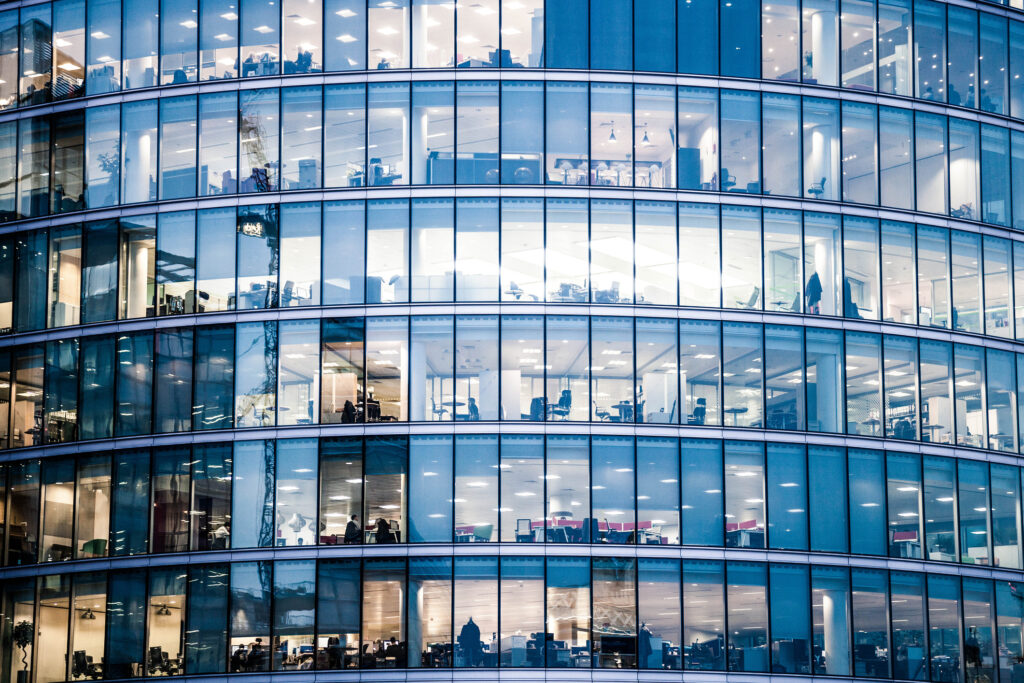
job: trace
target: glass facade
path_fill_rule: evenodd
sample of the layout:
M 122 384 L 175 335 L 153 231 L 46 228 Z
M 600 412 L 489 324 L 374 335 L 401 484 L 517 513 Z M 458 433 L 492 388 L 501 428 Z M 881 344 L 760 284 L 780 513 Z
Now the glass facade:
M 0 0 L 0 683 L 42 683 L 158 677 L 328 680 L 579 679 L 763 683 L 782 677 L 981 683 L 1024 683 L 1024 0 Z

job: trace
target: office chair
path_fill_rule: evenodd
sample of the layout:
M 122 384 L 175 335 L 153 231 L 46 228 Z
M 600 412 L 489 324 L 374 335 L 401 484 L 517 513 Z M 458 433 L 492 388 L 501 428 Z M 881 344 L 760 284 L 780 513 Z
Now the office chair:
M 95 557 L 101 557 L 106 555 L 106 551 L 107 539 L 92 539 L 82 544 L 81 552 Z
M 824 188 L 827 179 L 823 176 L 819 182 L 811 184 L 807 191 L 809 195 L 813 196 L 815 198 L 820 199 L 825 191 Z
M 744 302 L 743 300 L 737 299 L 736 302 L 740 308 L 753 309 L 757 306 L 761 291 L 759 286 L 754 286 L 750 296 L 748 300 Z
M 72 667 L 72 678 L 88 677 L 94 680 L 98 679 L 102 677 L 102 671 L 101 667 L 93 662 L 93 658 L 87 655 L 85 650 L 79 650 L 73 652 Z
M 737 181 L 735 176 L 729 174 L 728 169 L 723 167 L 721 170 L 721 181 L 720 183 L 722 191 L 728 191 L 735 186 Z
M 593 403 L 594 409 L 594 415 L 601 421 L 609 421 L 611 418 L 610 413 L 606 410 L 600 410 L 595 400 Z
M 515 535 L 516 542 L 531 542 L 533 539 L 531 520 L 527 518 L 520 518 L 516 520 Z
M 562 391 L 558 403 L 551 410 L 552 414 L 561 417 L 562 420 L 566 420 L 571 409 L 572 400 L 571 391 L 567 389 Z
M 688 423 L 694 425 L 704 425 L 706 417 L 706 398 L 698 398 L 693 412 L 688 419 Z

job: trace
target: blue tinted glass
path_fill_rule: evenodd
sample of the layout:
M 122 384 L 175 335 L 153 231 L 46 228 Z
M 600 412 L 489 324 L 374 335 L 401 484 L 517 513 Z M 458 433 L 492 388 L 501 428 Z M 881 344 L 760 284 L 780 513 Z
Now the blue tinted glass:
M 729 29 L 722 31 L 722 41 L 720 46 L 721 62 L 721 75 L 728 76 L 758 78 L 760 70 L 760 3 L 756 0 L 720 0 L 720 15 L 721 25 Z
M 632 66 L 632 20 L 631 3 L 620 0 L 590 0 L 591 21 L 590 26 L 590 68 L 595 69 L 629 70 Z
M 634 69 L 640 71 L 658 71 L 669 72 L 675 70 L 676 34 L 676 0 L 645 0 L 634 3 L 633 15 L 634 43 Z
M 714 75 L 718 74 L 719 58 L 719 29 L 718 18 L 719 0 L 678 0 L 678 72 L 683 73 Z
M 886 505 L 883 452 L 857 449 L 851 449 L 848 455 L 850 527 L 850 549 L 852 553 L 882 555 L 886 554 Z
M 585 69 L 588 65 L 588 0 L 561 0 L 548 6 L 546 16 L 546 66 L 550 68 L 570 68 Z

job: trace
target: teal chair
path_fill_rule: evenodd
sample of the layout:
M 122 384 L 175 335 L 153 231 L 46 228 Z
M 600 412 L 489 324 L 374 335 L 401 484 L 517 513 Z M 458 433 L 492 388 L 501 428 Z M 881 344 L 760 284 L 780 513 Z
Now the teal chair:
M 490 542 L 492 536 L 493 526 L 492 524 L 476 525 L 473 532 L 473 542 Z
M 81 550 L 84 555 L 91 555 L 95 557 L 101 557 L 106 555 L 107 539 L 93 539 L 83 543 Z

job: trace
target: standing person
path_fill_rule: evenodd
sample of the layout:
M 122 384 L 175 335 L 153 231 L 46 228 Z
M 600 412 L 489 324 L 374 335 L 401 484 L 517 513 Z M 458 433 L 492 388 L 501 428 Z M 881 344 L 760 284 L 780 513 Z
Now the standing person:
M 383 518 L 379 518 L 376 523 L 376 544 L 390 543 L 392 542 L 391 537 L 390 524 Z
M 358 516 L 353 514 L 346 526 L 344 537 L 344 544 L 358 544 L 362 542 L 362 534 L 358 519 Z
M 468 622 L 463 626 L 457 639 L 465 659 L 465 665 L 468 667 L 474 667 L 478 666 L 481 659 L 481 653 L 482 649 L 480 637 L 480 629 L 474 622 L 471 616 Z

